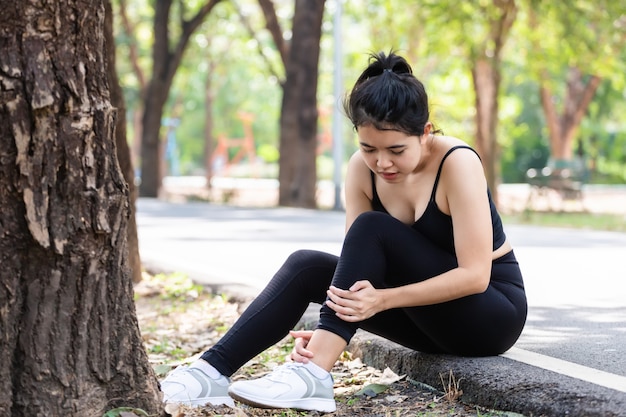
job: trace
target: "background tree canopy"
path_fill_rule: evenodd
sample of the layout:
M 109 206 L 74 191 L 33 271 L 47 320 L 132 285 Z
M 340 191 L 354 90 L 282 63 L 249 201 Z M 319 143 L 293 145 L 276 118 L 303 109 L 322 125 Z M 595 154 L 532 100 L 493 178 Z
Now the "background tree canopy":
M 626 125 L 624 107 L 626 60 L 626 6 L 623 2 L 580 0 L 564 3 L 532 0 L 510 2 L 515 9 L 514 21 L 501 49 L 496 135 L 498 180 L 502 182 L 524 182 L 527 168 L 546 166 L 559 140 L 572 142 L 560 157 L 584 159 L 591 182 L 622 183 L 626 182 Z M 205 150 L 208 134 L 214 146 L 219 138 L 237 139 L 245 136 L 241 113 L 251 114 L 256 156 L 265 162 L 253 172 L 249 165 L 229 171 L 227 175 L 253 175 L 276 178 L 278 174 L 279 125 L 284 67 L 258 2 L 254 0 L 221 1 L 192 35 L 164 107 L 164 120 L 176 120 L 176 125 L 161 128 L 161 140 L 175 141 L 176 146 L 163 146 L 167 175 L 204 175 L 207 165 Z M 366 63 L 368 52 L 394 49 L 408 57 L 417 76 L 424 81 L 430 97 L 434 122 L 447 134 L 457 136 L 476 146 L 476 90 L 472 80 L 474 54 L 490 54 L 500 1 L 461 2 L 428 0 L 408 4 L 399 0 L 376 0 L 366 3 L 344 1 L 342 25 L 344 90 L 348 90 Z M 142 108 L 142 82 L 137 67 L 146 75 L 152 71 L 151 47 L 153 42 L 153 2 L 146 0 L 116 0 L 118 68 L 129 111 L 129 141 L 133 143 L 135 167 L 140 167 L 136 132 L 141 129 L 137 114 Z M 327 0 L 323 19 L 318 83 L 319 133 L 328 132 L 332 121 L 330 115 L 336 99 L 333 95 L 333 15 L 336 2 Z M 293 0 L 275 0 L 273 4 L 286 41 L 291 39 L 290 24 L 294 11 Z M 331 149 L 322 147 L 318 159 L 317 179 L 330 179 L 332 175 Z M 572 86 L 574 73 L 582 89 L 596 80 L 595 88 L 584 107 Z M 346 157 L 355 149 L 353 131 L 345 125 L 343 138 Z M 560 126 L 560 132 L 551 131 L 549 111 L 541 93 L 553 106 L 553 126 Z M 201 1 L 184 2 L 189 12 L 200 7 Z M 205 131 L 207 120 L 211 120 L 210 133 Z M 234 146 L 229 150 L 231 158 L 238 151 Z

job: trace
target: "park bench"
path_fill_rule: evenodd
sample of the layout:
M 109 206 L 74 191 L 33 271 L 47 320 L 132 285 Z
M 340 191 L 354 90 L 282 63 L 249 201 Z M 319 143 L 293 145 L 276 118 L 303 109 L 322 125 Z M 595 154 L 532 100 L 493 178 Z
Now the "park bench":
M 585 178 L 585 174 L 584 165 L 576 160 L 550 160 L 546 167 L 540 169 L 532 168 L 528 169 L 526 173 L 526 178 L 530 188 L 526 208 L 529 209 L 537 208 L 543 202 L 547 209 L 553 210 L 557 202 L 559 210 L 563 210 L 565 206 L 568 202 L 573 202 L 577 204 L 579 208 L 584 209 L 583 198 L 583 186 Z

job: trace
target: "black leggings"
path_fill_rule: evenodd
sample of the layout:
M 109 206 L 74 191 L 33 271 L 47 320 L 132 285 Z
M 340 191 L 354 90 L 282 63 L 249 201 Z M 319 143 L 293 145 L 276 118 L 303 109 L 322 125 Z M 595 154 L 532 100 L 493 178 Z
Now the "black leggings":
M 230 376 L 249 360 L 282 339 L 296 325 L 311 302 L 323 304 L 326 298 L 326 291 L 331 284 L 345 290 L 358 280 L 369 280 L 375 288 L 395 287 L 425 280 L 457 267 L 456 257 L 434 245 L 418 232 L 387 214 L 373 211 L 361 214 L 347 232 L 340 257 L 319 251 L 301 250 L 291 254 L 269 283 L 218 343 L 201 356 L 225 376 Z M 360 328 L 421 352 L 454 354 L 464 356 L 487 356 L 500 354 L 509 349 L 517 340 L 525 324 L 527 307 L 521 272 L 512 251 L 493 262 L 490 284 L 485 292 L 434 305 L 386 310 L 362 322 L 350 323 L 339 319 L 329 307 L 321 306 L 318 328 L 333 332 L 349 342 L 356 330 Z

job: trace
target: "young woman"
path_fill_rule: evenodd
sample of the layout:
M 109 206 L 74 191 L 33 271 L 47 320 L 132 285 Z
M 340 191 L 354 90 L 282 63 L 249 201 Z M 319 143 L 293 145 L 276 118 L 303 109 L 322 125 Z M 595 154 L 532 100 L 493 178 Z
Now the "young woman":
M 479 156 L 472 148 L 457 138 L 441 135 L 430 122 L 427 93 L 405 59 L 392 52 L 372 55 L 369 64 L 345 100 L 344 108 L 358 135 L 360 149 L 350 158 L 346 180 L 346 234 L 340 257 L 316 251 L 300 250 L 291 255 L 265 288 L 222 339 L 188 367 L 178 367 L 162 383 L 165 401 L 192 404 L 233 404 L 232 398 L 250 405 L 269 408 L 290 408 L 334 412 L 333 381 L 329 371 L 358 328 L 374 333 L 417 351 L 472 356 L 496 355 L 505 352 L 516 342 L 525 324 L 527 307 L 521 272 L 489 192 Z M 292 332 L 297 341 L 290 362 L 281 366 L 263 378 L 229 384 L 228 377 L 249 360 L 287 335 L 301 317 L 311 301 L 322 304 L 317 330 Z

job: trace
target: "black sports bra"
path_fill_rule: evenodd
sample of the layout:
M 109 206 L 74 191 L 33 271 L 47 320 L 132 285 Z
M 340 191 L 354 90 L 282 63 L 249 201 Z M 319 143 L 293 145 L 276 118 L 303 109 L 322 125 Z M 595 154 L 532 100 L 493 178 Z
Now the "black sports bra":
M 444 213 L 438 208 L 435 199 L 436 192 L 444 161 L 454 150 L 461 148 L 469 149 L 478 155 L 474 149 L 468 146 L 461 145 L 450 148 L 442 159 L 440 163 L 428 204 L 423 214 L 411 227 L 423 234 L 430 240 L 442 248 L 455 254 L 452 220 L 451 216 Z M 506 238 L 503 228 L 501 219 L 491 195 L 490 190 L 487 189 L 491 212 L 493 232 L 493 250 L 497 249 L 505 242 Z M 375 174 L 371 170 L 372 186 L 373 196 L 371 202 L 373 210 L 388 213 L 381 201 L 377 193 L 375 181 Z

